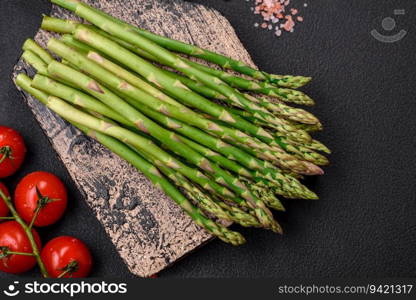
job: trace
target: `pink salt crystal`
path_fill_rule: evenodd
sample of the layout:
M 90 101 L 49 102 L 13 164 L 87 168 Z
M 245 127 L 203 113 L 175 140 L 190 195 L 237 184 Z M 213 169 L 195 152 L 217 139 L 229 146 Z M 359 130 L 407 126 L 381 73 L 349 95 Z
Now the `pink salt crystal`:
M 286 22 L 283 26 L 283 27 L 286 31 L 290 31 L 295 25 L 295 24 L 291 15 L 287 15 L 285 18 L 288 20 Z
M 302 16 L 298 16 L 297 19 L 297 21 L 302 22 L 303 22 L 303 17 Z
M 298 12 L 298 10 L 294 8 L 291 8 L 291 13 L 292 15 L 296 15 Z

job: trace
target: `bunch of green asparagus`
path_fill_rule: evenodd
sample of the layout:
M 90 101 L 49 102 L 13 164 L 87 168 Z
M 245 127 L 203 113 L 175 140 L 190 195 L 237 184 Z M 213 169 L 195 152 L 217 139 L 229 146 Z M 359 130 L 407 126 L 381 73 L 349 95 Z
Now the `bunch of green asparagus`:
M 50 0 L 87 21 L 88 25 L 69 20 L 63 20 L 45 16 L 41 28 L 62 34 L 60 39 L 50 38 L 46 50 L 29 38 L 23 46 L 23 59 L 38 72 L 33 79 L 23 74 L 18 74 L 16 84 L 63 118 L 132 164 L 175 201 L 198 225 L 227 243 L 239 245 L 245 242 L 244 236 L 221 225 L 223 220 L 246 226 L 267 228 L 282 234 L 282 228 L 273 217 L 270 208 L 281 211 L 285 210 L 279 196 L 289 199 L 317 199 L 316 195 L 299 181 L 303 175 L 322 175 L 321 167 L 329 162 L 323 153 L 330 153 L 329 149 L 320 142 L 311 138 L 310 133 L 322 129 L 322 125 L 314 115 L 302 109 L 290 106 L 286 103 L 313 105 L 313 100 L 297 89 L 310 81 L 309 77 L 269 74 L 252 68 L 241 62 L 207 50 L 154 34 L 126 23 L 77 0 Z M 209 62 L 210 66 L 193 61 L 189 57 L 196 57 Z M 61 58 L 58 62 L 50 52 Z

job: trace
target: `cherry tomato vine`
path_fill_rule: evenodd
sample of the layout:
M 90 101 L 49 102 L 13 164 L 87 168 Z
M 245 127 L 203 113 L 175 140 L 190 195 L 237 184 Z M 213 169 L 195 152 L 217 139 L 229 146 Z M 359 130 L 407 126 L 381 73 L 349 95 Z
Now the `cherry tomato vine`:
M 67 206 L 67 192 L 65 186 L 59 178 L 49 172 L 34 172 L 24 177 L 17 185 L 14 195 L 14 203 L 6 186 L 0 182 L 0 271 L 17 274 L 25 272 L 31 269 L 37 264 L 43 277 L 62 278 L 78 278 L 88 276 L 92 265 L 92 257 L 90 251 L 82 241 L 73 237 L 63 236 L 52 239 L 42 249 L 40 238 L 34 227 L 42 227 L 54 224 L 63 216 Z M 0 179 L 14 174 L 22 164 L 26 153 L 26 147 L 20 134 L 11 128 L 0 126 Z

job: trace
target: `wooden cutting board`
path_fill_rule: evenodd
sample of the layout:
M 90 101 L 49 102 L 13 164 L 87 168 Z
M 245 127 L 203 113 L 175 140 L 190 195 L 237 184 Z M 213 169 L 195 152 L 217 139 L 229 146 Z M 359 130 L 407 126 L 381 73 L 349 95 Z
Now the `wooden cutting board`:
M 160 271 L 199 246 L 211 239 L 210 235 L 200 228 L 170 199 L 161 191 L 154 187 L 145 177 L 129 164 L 77 130 L 27 94 L 23 93 L 25 101 L 28 105 L 79 189 L 99 220 L 131 272 L 142 277 L 147 277 Z M 126 21 L 165 36 L 180 40 L 228 55 L 254 66 L 250 57 L 227 20 L 216 11 L 202 6 L 179 0 L 153 0 L 149 1 L 135 0 L 126 1 L 120 0 L 87 0 L 88 3 Z M 54 6 L 50 15 L 57 17 L 76 19 L 70 12 Z M 16 65 L 13 76 L 23 71 L 32 76 L 34 71 L 20 60 Z M 52 34 L 41 30 L 36 35 L 35 39 L 44 46 Z

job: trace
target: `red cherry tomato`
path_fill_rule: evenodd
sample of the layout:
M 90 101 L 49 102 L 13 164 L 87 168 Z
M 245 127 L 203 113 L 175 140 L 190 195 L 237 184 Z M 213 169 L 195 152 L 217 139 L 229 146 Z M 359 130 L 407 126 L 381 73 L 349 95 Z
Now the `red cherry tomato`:
M 9 212 L 9 209 L 5 203 L 4 199 L 0 197 L 0 217 L 4 217 L 8 216 Z M 5 196 L 10 197 L 10 196 L 9 192 L 7 188 L 4 184 L 0 182 L 0 190 L 2 191 Z
M 89 275 L 92 265 L 92 258 L 89 250 L 83 242 L 76 238 L 68 236 L 61 236 L 49 241 L 44 247 L 41 253 L 41 258 L 45 265 L 47 271 L 52 278 L 56 278 L 60 277 L 65 278 L 82 278 Z
M 6 247 L 9 251 L 25 253 L 32 253 L 32 248 L 29 240 L 21 225 L 14 221 L 9 221 L 0 224 L 0 247 Z M 34 267 L 36 263 L 35 257 L 15 254 L 11 254 L 0 259 L 0 270 L 4 272 L 16 274 L 28 271 Z M 38 234 L 33 228 L 32 233 L 34 237 L 36 245 L 40 248 L 41 246 L 41 242 Z M 0 255 L 3 253 L 0 249 Z
M 0 126 L 0 179 L 14 174 L 21 165 L 25 157 L 26 151 L 26 147 L 23 139 L 20 134 L 16 131 L 8 127 Z
M 39 202 L 43 203 L 35 220 L 34 225 L 39 227 L 51 225 L 56 222 L 62 217 L 67 205 L 67 194 L 65 186 L 60 179 L 51 173 L 43 172 L 34 172 L 24 177 L 18 184 L 15 191 L 15 198 L 14 200 L 16 209 L 19 214 L 27 223 L 31 222 L 35 214 Z

